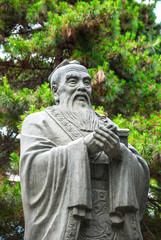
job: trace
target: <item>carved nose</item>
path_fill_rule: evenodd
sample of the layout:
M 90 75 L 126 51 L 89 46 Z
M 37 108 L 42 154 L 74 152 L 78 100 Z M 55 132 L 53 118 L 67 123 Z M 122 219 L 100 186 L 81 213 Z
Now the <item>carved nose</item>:
M 85 84 L 80 84 L 77 89 L 77 91 L 86 91 L 86 89 L 84 85 Z

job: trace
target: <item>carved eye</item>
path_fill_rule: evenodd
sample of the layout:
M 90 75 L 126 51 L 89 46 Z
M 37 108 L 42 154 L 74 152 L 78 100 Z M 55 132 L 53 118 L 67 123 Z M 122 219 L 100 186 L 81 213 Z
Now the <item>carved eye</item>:
M 71 78 L 69 79 L 68 80 L 68 84 L 72 86 L 76 85 L 77 81 L 75 78 Z
M 84 82 L 84 83 L 88 88 L 91 84 L 91 83 L 89 79 L 85 79 Z

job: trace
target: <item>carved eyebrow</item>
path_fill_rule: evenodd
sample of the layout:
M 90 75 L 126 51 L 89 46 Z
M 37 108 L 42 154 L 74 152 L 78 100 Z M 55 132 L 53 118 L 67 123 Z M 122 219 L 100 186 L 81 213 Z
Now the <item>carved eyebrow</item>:
M 66 79 L 73 78 L 74 78 L 78 79 L 79 77 L 75 74 L 67 74 L 66 77 Z
M 85 76 L 84 75 L 83 80 L 86 79 L 90 80 L 91 82 L 91 78 L 88 74 L 87 76 Z
M 66 74 L 66 78 L 67 80 L 71 78 L 79 79 L 78 78 L 80 77 L 76 74 L 72 73 L 70 74 Z M 83 77 L 83 81 L 85 79 L 87 79 L 91 81 L 91 77 L 88 75 L 87 75 Z

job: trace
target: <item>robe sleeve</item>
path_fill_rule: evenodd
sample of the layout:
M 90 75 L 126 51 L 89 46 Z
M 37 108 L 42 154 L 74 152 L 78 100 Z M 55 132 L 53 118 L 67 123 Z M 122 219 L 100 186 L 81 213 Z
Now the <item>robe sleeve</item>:
M 84 209 L 89 211 L 92 207 L 89 161 L 87 149 L 82 137 L 63 146 L 57 146 L 53 139 L 49 139 L 48 135 L 51 130 L 52 126 L 47 126 L 47 122 L 42 118 L 40 113 L 32 114 L 26 118 L 23 124 L 21 135 L 21 147 L 20 170 L 20 174 L 22 197 L 24 210 L 25 220 L 28 224 L 27 228 L 31 230 L 33 225 L 38 226 L 37 230 L 35 226 L 32 231 L 44 231 L 40 228 L 47 224 L 48 232 L 53 225 L 54 227 L 54 220 L 56 223 L 63 213 L 62 208 L 65 212 L 67 208 L 75 208 Z
M 129 145 L 128 149 L 124 144 L 121 144 L 122 153 L 121 160 L 111 159 L 110 166 L 110 184 L 111 212 L 120 211 L 126 212 L 127 211 L 135 211 L 139 210 L 139 215 L 141 219 L 145 209 L 146 201 L 148 192 L 149 184 L 149 170 L 145 160 L 143 160 L 136 150 L 136 149 Z

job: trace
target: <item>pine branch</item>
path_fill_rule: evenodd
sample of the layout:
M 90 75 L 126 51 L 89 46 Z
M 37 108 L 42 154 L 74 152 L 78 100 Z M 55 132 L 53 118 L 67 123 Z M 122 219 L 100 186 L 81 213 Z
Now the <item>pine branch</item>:
M 154 237 L 153 233 L 151 232 L 149 228 L 143 220 L 142 222 L 143 224 L 152 237 Z
M 150 185 L 150 188 L 154 189 L 161 192 L 161 188 L 155 187 Z
M 11 34 L 11 36 L 17 35 L 21 35 L 28 34 L 26 35 L 30 34 L 41 31 L 42 29 L 43 31 L 43 26 L 41 26 L 41 27 L 33 29 L 32 28 L 27 30 L 21 29 L 17 32 Z
M 161 203 L 161 201 L 160 200 L 156 200 L 157 199 L 151 198 L 151 197 L 148 197 L 148 201 L 158 208 L 159 212 L 161 212 L 161 206 L 158 203 Z M 157 202 L 159 202 L 157 203 Z
M 52 71 L 52 68 L 49 68 L 45 67 L 47 68 L 43 67 L 25 67 L 25 69 L 29 69 L 33 70 L 37 69 L 35 70 L 47 70 L 51 69 Z M 24 68 L 21 66 L 16 65 L 2 64 L 3 66 L 13 68 L 21 68 L 19 69 L 23 68 L 22 69 Z

